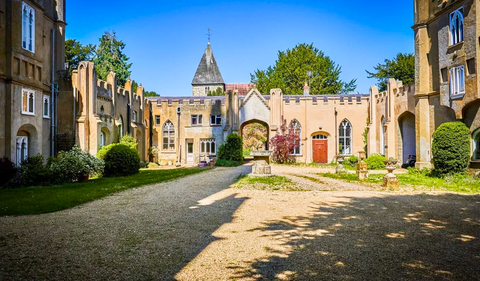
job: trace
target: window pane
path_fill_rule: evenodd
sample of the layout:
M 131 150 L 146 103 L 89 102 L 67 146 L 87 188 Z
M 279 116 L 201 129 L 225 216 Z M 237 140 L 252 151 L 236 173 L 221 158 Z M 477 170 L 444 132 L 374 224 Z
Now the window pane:
M 211 145 L 211 150 L 212 154 L 215 154 L 216 152 L 216 146 L 215 142 L 212 142 Z
M 31 113 L 35 112 L 34 111 L 34 97 L 33 93 L 30 93 L 29 96 L 29 103 L 28 108 L 29 106 L 28 111 Z

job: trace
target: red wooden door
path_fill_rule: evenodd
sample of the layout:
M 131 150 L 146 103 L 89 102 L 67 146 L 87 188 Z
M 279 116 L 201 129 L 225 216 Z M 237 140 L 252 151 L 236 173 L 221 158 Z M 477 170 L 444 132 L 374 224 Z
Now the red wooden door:
M 328 141 L 326 140 L 313 140 L 313 160 L 315 163 L 319 163 L 324 164 L 328 163 Z

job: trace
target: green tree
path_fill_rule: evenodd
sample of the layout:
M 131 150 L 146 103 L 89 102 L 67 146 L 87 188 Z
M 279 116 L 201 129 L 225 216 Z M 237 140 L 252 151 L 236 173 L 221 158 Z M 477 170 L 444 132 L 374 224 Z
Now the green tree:
M 83 45 L 75 39 L 67 39 L 65 42 L 65 56 L 66 54 L 65 60 L 68 64 L 68 71 L 71 76 L 73 70 L 78 68 L 79 63 L 82 61 L 91 61 L 95 59 L 95 52 L 96 46 L 92 44 Z
M 243 148 L 252 151 L 257 151 L 263 149 L 265 149 L 265 145 L 268 141 L 267 136 L 267 128 L 259 123 L 253 123 L 246 125 L 243 129 Z
M 265 94 L 269 93 L 270 89 L 279 88 L 287 95 L 302 95 L 304 86 L 306 81 L 310 82 L 310 95 L 329 94 L 343 94 L 353 92 L 356 88 L 356 79 L 349 82 L 340 81 L 341 67 L 334 62 L 321 51 L 313 46 L 313 44 L 307 44 L 303 43 L 296 46 L 292 50 L 278 51 L 278 58 L 273 66 L 268 67 L 266 70 L 258 70 L 251 74 L 251 82 L 256 84 L 259 91 Z M 311 72 L 310 78 L 307 72 Z
M 156 97 L 161 95 L 158 94 L 154 91 L 146 91 L 145 90 L 144 95 L 150 97 Z
M 126 62 L 130 59 L 123 52 L 126 45 L 123 41 L 117 40 L 116 33 L 114 32 L 110 33 L 105 31 L 105 34 L 99 39 L 100 43 L 97 49 L 96 54 L 95 62 L 97 74 L 99 79 L 105 80 L 110 72 L 115 72 L 117 80 L 120 86 L 123 86 L 130 76 L 131 73 L 130 68 L 133 64 Z
M 218 88 L 214 91 L 208 91 L 210 92 L 206 95 L 209 96 L 223 96 L 225 94 L 222 88 Z
M 373 72 L 366 70 L 369 78 L 376 78 L 378 82 L 378 86 L 380 91 L 385 91 L 387 88 L 388 79 L 391 78 L 402 81 L 404 85 L 414 82 L 415 78 L 415 59 L 414 54 L 410 53 L 398 53 L 394 59 L 390 60 L 385 58 L 384 64 L 380 63 L 375 66 Z

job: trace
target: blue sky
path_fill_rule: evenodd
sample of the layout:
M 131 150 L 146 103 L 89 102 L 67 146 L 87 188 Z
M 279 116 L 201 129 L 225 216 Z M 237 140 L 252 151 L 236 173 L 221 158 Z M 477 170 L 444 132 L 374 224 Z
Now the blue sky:
M 207 43 L 207 27 L 212 30 L 212 48 L 226 83 L 249 82 L 251 73 L 258 69 L 265 69 L 276 61 L 278 51 L 293 47 L 299 43 L 312 43 L 342 67 L 342 79 L 346 81 L 357 78 L 357 92 L 368 93 L 370 85 L 377 83 L 374 79 L 368 79 L 364 69 L 372 70 L 373 66 L 387 58 L 392 58 L 399 52 L 414 52 L 413 21 L 413 0 L 383 1 L 378 0 L 368 1 L 349 0 L 341 1 L 286 1 L 267 1 L 263 2 L 243 1 L 148 1 L 144 0 L 130 1 L 121 0 L 107 1 L 82 0 L 78 1 L 67 1 L 67 38 L 75 38 L 84 44 L 91 43 L 96 44 L 105 30 L 116 31 L 118 38 L 126 43 L 125 52 L 133 63 L 131 78 L 144 85 L 146 90 L 155 91 L 163 96 L 190 96 L 192 79 Z

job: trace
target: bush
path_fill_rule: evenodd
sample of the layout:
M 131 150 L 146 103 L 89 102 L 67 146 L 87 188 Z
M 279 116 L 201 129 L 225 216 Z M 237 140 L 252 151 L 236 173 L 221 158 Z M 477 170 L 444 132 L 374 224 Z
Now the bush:
M 288 127 L 287 127 L 285 118 L 283 119 L 282 124 L 279 131 L 269 142 L 273 150 L 272 160 L 279 164 L 288 164 L 295 163 L 296 159 L 292 154 L 301 142 L 298 130 L 294 130 L 292 121 Z
M 365 161 L 369 170 L 380 170 L 385 169 L 385 163 L 382 161 L 387 160 L 386 157 L 385 157 L 379 154 L 371 154 Z
M 349 157 L 350 158 L 344 160 L 343 164 L 344 166 L 347 165 L 352 167 L 356 167 L 356 163 L 358 163 L 359 159 L 357 156 L 353 156 Z
M 52 173 L 56 175 L 55 183 L 64 183 L 77 181 L 80 177 L 89 175 L 90 176 L 97 174 L 102 174 L 104 167 L 104 161 L 93 156 L 88 153 L 83 151 L 80 147 L 74 146 L 70 151 L 66 152 L 64 151 L 60 152 L 56 159 L 52 159 L 50 158 L 48 162 L 51 162 L 50 167 Z
M 14 177 L 16 173 L 16 169 L 14 163 L 10 161 L 8 157 L 2 157 L 4 158 L 0 158 L 0 187 L 5 185 L 6 184 Z
M 47 185 L 51 183 L 52 179 L 52 174 L 45 164 L 44 158 L 41 154 L 33 157 L 30 157 L 23 161 L 20 166 L 17 170 L 17 172 L 12 180 L 9 185 L 11 187 L 36 186 L 43 185 Z
M 103 159 L 105 162 L 104 177 L 112 177 L 133 175 L 138 173 L 140 168 L 140 159 L 138 155 L 137 151 L 126 145 L 122 144 L 113 144 L 108 146 L 108 149 L 104 155 L 102 155 Z
M 223 167 L 236 167 L 244 164 L 240 161 L 224 160 L 217 160 L 215 164 L 216 166 Z
M 127 146 L 133 149 L 133 150 L 137 150 L 137 142 L 135 138 L 129 135 L 124 135 L 120 140 L 120 144 L 126 145 Z
M 239 162 L 243 161 L 243 154 L 242 139 L 239 135 L 235 134 L 231 134 L 227 136 L 226 142 L 219 147 L 218 152 L 218 159 L 225 160 L 235 161 Z
M 459 173 L 465 173 L 469 163 L 470 153 L 470 131 L 464 123 L 460 122 L 447 122 L 449 123 L 444 123 L 437 128 L 433 135 L 432 148 L 434 167 L 434 173 L 441 176 L 443 175 Z

